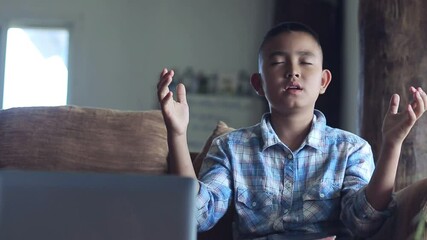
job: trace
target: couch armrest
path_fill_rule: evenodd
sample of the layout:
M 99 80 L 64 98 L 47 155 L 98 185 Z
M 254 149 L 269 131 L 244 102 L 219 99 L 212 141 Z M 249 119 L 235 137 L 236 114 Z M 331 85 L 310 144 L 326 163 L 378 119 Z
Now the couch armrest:
M 378 233 L 370 239 L 394 239 L 398 240 L 403 239 L 413 239 L 418 225 L 424 225 L 424 235 L 419 239 L 427 239 L 427 224 L 424 217 L 427 213 L 427 178 L 416 182 L 401 190 L 396 193 L 397 208 L 395 213 L 386 221 Z

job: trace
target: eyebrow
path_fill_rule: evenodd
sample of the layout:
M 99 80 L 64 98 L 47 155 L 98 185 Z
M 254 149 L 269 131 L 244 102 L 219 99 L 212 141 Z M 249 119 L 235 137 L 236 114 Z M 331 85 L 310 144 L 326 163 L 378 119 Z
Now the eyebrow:
M 280 51 L 275 51 L 271 53 L 270 53 L 268 57 L 271 58 L 278 56 L 283 56 L 290 55 L 286 52 Z M 297 55 L 302 56 L 309 57 L 313 57 L 316 55 L 313 52 L 309 51 L 299 51 L 298 50 Z

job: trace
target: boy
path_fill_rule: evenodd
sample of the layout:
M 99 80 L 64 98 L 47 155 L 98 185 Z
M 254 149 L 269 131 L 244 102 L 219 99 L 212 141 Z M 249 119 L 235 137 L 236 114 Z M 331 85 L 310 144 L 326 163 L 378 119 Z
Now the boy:
M 371 149 L 368 143 L 354 134 L 327 126 L 325 116 L 314 108 L 318 95 L 324 93 L 331 81 L 331 71 L 322 68 L 323 57 L 320 44 L 316 34 L 303 24 L 289 22 L 277 25 L 267 33 L 259 49 L 259 72 L 251 75 L 251 83 L 257 94 L 266 98 L 271 111 L 265 114 L 258 125 L 233 131 L 214 140 L 200 172 L 198 199 L 198 231 L 208 230 L 221 218 L 231 204 L 235 209 L 235 230 L 238 239 L 316 239 L 336 235 L 339 239 L 355 236 L 367 237 L 375 233 L 389 214 L 393 205 L 392 192 L 402 143 L 416 121 L 426 111 L 427 97 L 421 88 L 409 88 L 414 98 L 403 113 L 398 113 L 399 97 L 396 93 L 391 98 L 389 110 L 384 119 L 382 149 L 374 172 L 374 163 Z M 180 175 L 196 178 L 192 165 L 187 145 L 186 132 L 189 119 L 189 110 L 186 100 L 185 88 L 181 83 L 177 87 L 177 101 L 173 100 L 172 93 L 169 88 L 174 72 L 163 69 L 158 85 L 158 95 L 168 133 L 171 171 Z

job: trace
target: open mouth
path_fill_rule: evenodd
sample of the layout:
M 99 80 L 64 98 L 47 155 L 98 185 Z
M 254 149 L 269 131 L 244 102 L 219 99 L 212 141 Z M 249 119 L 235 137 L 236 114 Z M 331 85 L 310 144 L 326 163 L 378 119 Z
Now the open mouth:
M 293 85 L 286 86 L 285 90 L 288 91 L 288 90 L 293 91 L 302 90 L 301 86 L 300 86 L 297 84 L 291 84 Z

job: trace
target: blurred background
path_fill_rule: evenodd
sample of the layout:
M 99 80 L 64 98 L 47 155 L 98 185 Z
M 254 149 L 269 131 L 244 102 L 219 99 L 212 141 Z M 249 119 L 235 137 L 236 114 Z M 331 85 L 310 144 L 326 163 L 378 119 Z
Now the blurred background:
M 158 109 L 156 86 L 160 71 L 165 67 L 176 70 L 175 82 L 183 82 L 187 85 L 190 108 L 189 143 L 191 151 L 199 151 L 219 120 L 225 121 L 229 125 L 236 128 L 256 124 L 268 109 L 264 100 L 254 94 L 249 84 L 249 76 L 257 70 L 257 53 L 262 37 L 269 28 L 281 21 L 300 21 L 312 27 L 319 34 L 324 53 L 324 67 L 332 70 L 333 80 L 326 93 L 320 96 L 316 107 L 325 113 L 329 125 L 347 130 L 363 136 L 372 146 L 376 157 L 381 145 L 381 125 L 392 92 L 402 95 L 401 108 L 411 100 L 407 90 L 410 85 L 426 87 L 427 51 L 424 46 L 427 39 L 425 11 L 427 7 L 426 1 L 418 0 L 377 1 L 363 0 L 131 0 L 0 0 L 0 107 L 4 109 L 23 106 L 42 106 L 71 105 L 136 111 Z M 426 142 L 427 130 L 427 118 L 423 117 L 413 129 L 403 145 L 396 186 L 397 190 L 425 176 L 427 151 Z
M 103 0 L 0 0 L 0 104 L 4 109 L 22 106 L 74 105 L 139 111 L 157 109 L 156 85 L 160 71 L 165 67 L 176 70 L 175 82 L 184 82 L 187 87 L 191 113 L 190 128 L 190 145 L 192 149 L 199 149 L 217 121 L 221 119 L 233 127 L 242 127 L 257 123 L 264 112 L 268 110 L 265 101 L 253 93 L 249 83 L 250 74 L 257 71 L 257 51 L 264 33 L 272 26 L 281 21 L 299 21 L 307 24 L 319 33 L 325 56 L 324 65 L 333 72 L 333 80 L 326 94 L 320 97 L 317 107 L 324 112 L 330 125 L 358 133 L 359 88 L 359 56 L 357 15 L 359 1 L 317 0 L 219 0 L 213 1 L 201 0 L 125 0 L 121 1 Z

